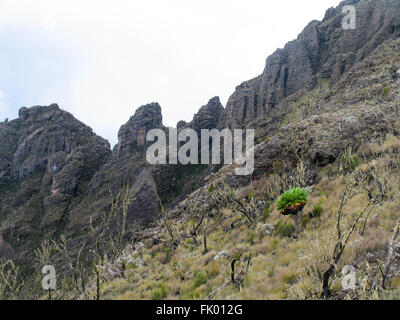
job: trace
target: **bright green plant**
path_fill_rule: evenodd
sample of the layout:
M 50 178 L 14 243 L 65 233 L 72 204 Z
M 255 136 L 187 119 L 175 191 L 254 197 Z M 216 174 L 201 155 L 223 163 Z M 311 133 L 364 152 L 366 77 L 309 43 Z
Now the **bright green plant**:
M 277 209 L 282 212 L 283 212 L 289 208 L 295 208 L 305 204 L 308 202 L 308 192 L 306 189 L 302 188 L 292 188 L 283 193 L 279 198 L 276 203 L 277 205 Z

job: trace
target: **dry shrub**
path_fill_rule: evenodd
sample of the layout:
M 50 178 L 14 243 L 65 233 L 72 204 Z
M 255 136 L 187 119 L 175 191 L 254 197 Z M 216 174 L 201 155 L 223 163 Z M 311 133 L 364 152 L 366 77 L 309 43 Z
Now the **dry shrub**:
M 317 283 L 321 283 L 324 272 L 329 268 L 332 258 L 332 254 L 337 240 L 335 230 L 332 228 L 327 230 L 321 231 L 317 233 L 305 233 L 305 241 L 309 244 L 302 250 L 298 250 L 299 257 L 302 262 L 303 273 L 309 277 L 312 281 Z
M 266 183 L 266 196 L 269 201 L 274 201 L 285 191 L 295 187 L 305 187 L 309 185 L 311 176 L 310 172 L 304 164 L 300 161 L 297 165 L 297 167 L 290 172 L 286 172 L 282 174 L 271 174 Z
M 360 259 L 366 257 L 368 253 L 374 253 L 385 248 L 386 242 L 382 239 L 388 239 L 388 234 L 384 230 L 380 229 L 371 229 L 367 236 L 363 237 L 357 241 L 356 241 L 354 246 L 348 248 L 351 255 L 349 258 L 351 261 Z

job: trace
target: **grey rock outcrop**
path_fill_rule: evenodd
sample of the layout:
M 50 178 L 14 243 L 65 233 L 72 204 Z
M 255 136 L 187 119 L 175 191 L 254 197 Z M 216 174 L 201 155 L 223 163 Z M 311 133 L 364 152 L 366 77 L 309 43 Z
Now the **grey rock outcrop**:
M 21 108 L 17 119 L 0 124 L 0 221 L 12 221 L 12 223 L 3 223 L 0 231 L 2 242 L 0 250 L 13 253 L 13 258 L 28 261 L 32 254 L 32 248 L 36 247 L 42 239 L 52 239 L 58 234 L 65 231 L 67 225 L 69 209 L 74 199 L 78 199 L 85 191 L 89 182 L 93 176 L 108 159 L 111 154 L 109 142 L 95 135 L 91 129 L 76 119 L 71 115 L 54 104 L 49 106 L 38 106 L 30 108 Z
M 130 225 L 135 228 L 139 228 L 153 221 L 157 216 L 160 204 L 158 193 L 157 186 L 153 177 L 153 172 L 157 167 L 147 165 L 146 158 L 146 135 L 149 130 L 156 128 L 165 129 L 162 124 L 161 106 L 157 103 L 153 103 L 139 107 L 125 125 L 121 126 L 118 135 L 119 141 L 109 159 L 93 177 L 90 181 L 87 189 L 86 197 L 92 197 L 92 202 L 83 206 L 79 205 L 71 209 L 70 216 L 79 217 L 86 226 L 90 215 L 98 216 L 99 213 L 106 212 L 112 199 L 109 190 L 116 195 L 124 184 L 128 184 L 130 196 L 133 200 L 128 209 L 127 216 L 127 220 Z M 76 229 L 76 233 L 81 232 Z
M 162 128 L 162 117 L 161 108 L 158 103 L 152 103 L 141 107 L 137 109 L 134 115 L 129 120 L 126 124 L 121 127 L 118 133 L 118 143 L 116 147 L 116 150 L 119 155 L 122 152 L 130 152 L 134 151 L 136 147 L 141 147 L 145 145 L 146 133 L 151 129 L 158 128 Z
M 261 233 L 264 235 L 268 236 L 272 235 L 275 229 L 275 228 L 272 224 L 268 223 L 261 225 Z
M 0 178 L 0 184 L 15 181 L 20 181 L 39 171 L 43 173 L 44 180 L 52 180 L 52 192 L 70 195 L 82 178 L 87 179 L 102 165 L 111 153 L 108 141 L 96 136 L 91 129 L 80 122 L 67 112 L 60 109 L 57 104 L 44 107 L 40 106 L 29 108 L 21 108 L 19 112 L 19 118 L 5 123 L 0 124 L 0 155 L 1 159 Z
M 214 259 L 212 260 L 217 261 L 223 258 L 227 258 L 229 255 L 230 254 L 226 251 L 223 251 L 219 252 L 215 257 L 214 255 Z
M 239 128 L 262 115 L 266 115 L 285 98 L 299 91 L 312 89 L 322 79 L 326 79 L 333 84 L 356 63 L 362 60 L 384 41 L 398 37 L 400 33 L 400 2 L 391 0 L 374 1 L 373 3 L 357 0 L 344 1 L 336 8 L 332 8 L 328 10 L 322 22 L 316 21 L 311 22 L 298 37 L 297 39 L 288 43 L 283 49 L 279 49 L 267 59 L 264 72 L 259 76 L 238 86 L 228 101 L 226 109 L 219 126 L 224 127 Z M 342 12 L 343 5 L 355 5 L 357 17 L 357 25 L 355 30 L 343 30 L 342 21 L 345 16 Z
M 185 126 L 196 130 L 199 134 L 201 129 L 209 129 L 209 130 L 217 128 L 220 118 L 224 111 L 224 109 L 220 101 L 219 97 L 215 97 L 210 99 L 207 105 L 202 106 L 198 112 L 190 123 Z

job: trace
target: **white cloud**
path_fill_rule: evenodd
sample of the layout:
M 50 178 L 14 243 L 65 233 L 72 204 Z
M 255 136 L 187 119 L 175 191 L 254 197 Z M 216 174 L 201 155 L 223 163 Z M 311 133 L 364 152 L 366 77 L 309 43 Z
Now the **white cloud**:
M 340 0 L 312 0 L 305 2 L 293 0 L 270 1 L 260 0 L 205 0 L 201 1 L 179 0 L 150 0 L 142 1 L 120 0 L 35 0 L 3 0 L 0 4 L 0 31 L 16 25 L 21 30 L 39 30 L 42 39 L 33 45 L 42 46 L 45 51 L 56 43 L 48 39 L 57 39 L 60 56 L 69 51 L 74 57 L 72 66 L 63 66 L 57 59 L 57 64 L 48 67 L 52 60 L 38 61 L 38 70 L 31 82 L 21 78 L 21 90 L 32 90 L 41 94 L 41 99 L 26 100 L 25 104 L 33 104 L 58 102 L 77 117 L 94 128 L 96 132 L 106 137 L 115 144 L 117 130 L 140 105 L 155 101 L 162 105 L 165 125 L 175 125 L 178 120 L 191 120 L 193 114 L 213 96 L 218 95 L 226 102 L 236 85 L 261 73 L 267 56 L 297 36 L 311 19 L 321 19 L 327 7 L 339 4 Z M 65 73 L 65 78 L 53 82 L 51 87 L 39 87 L 41 78 L 48 79 L 49 75 L 41 70 L 59 68 L 59 75 Z M 0 61 L 0 68 L 8 61 Z
M 0 90 L 0 99 L 4 99 L 6 96 L 4 92 Z

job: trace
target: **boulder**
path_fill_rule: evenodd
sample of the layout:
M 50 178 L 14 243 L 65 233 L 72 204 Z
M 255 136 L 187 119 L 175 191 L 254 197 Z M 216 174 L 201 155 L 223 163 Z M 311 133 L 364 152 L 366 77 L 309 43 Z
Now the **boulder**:
M 268 236 L 272 235 L 275 229 L 275 227 L 271 224 L 270 223 L 266 223 L 261 226 L 261 231 L 262 235 Z
M 214 261 L 218 261 L 218 260 L 223 258 L 227 258 L 229 255 L 227 251 L 223 251 L 219 252 L 214 258 Z

